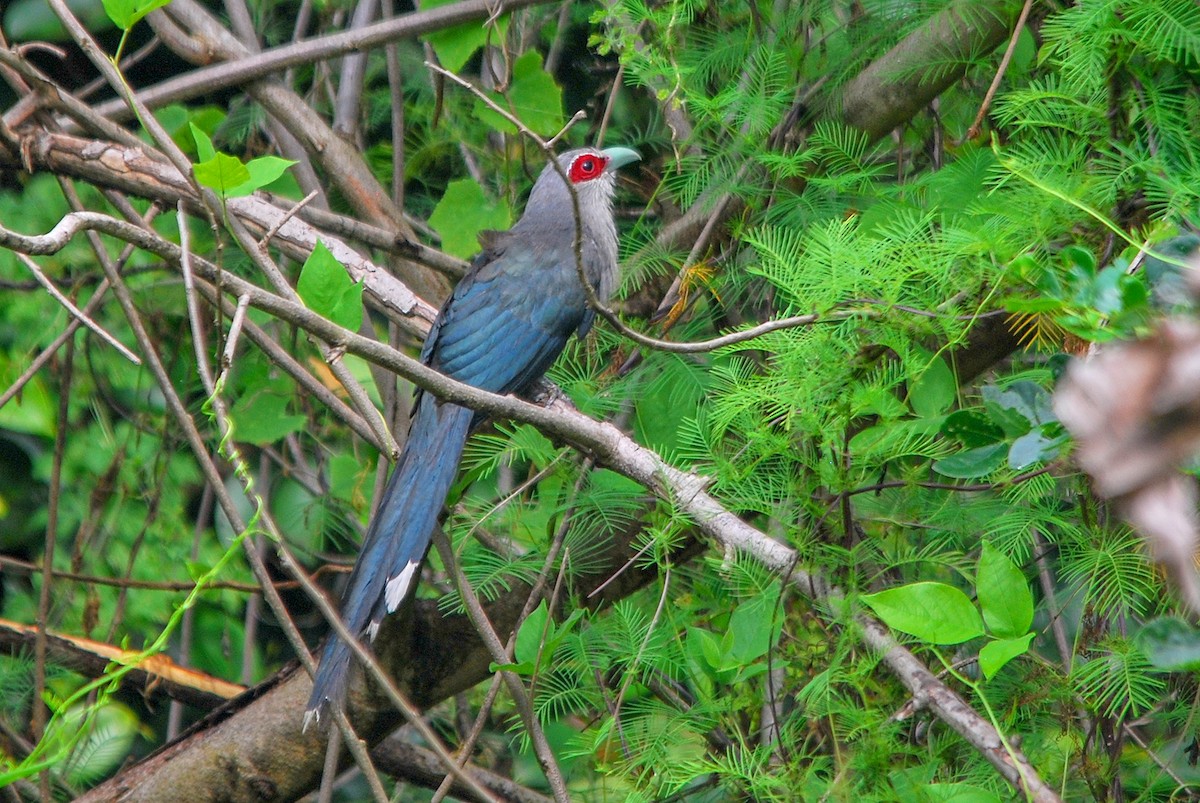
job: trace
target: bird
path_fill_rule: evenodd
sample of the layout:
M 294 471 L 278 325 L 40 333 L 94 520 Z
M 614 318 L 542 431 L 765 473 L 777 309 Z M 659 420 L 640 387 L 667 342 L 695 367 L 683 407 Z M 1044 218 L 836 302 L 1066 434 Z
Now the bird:
M 497 394 L 524 394 L 549 368 L 573 334 L 583 338 L 596 316 L 580 278 L 579 266 L 601 302 L 611 297 L 617 282 L 617 233 L 612 209 L 616 170 L 641 158 L 637 152 L 625 147 L 584 148 L 566 151 L 547 163 L 532 187 L 523 216 L 508 231 L 481 233 L 481 250 L 438 314 L 420 352 L 420 361 L 454 379 Z M 409 433 L 366 534 L 341 601 L 340 614 L 350 634 L 373 641 L 385 616 L 395 611 L 414 588 L 440 512 L 455 477 L 466 439 L 486 416 L 417 390 Z M 335 632 L 326 641 L 304 717 L 304 730 L 332 705 L 343 706 L 350 673 L 352 650 Z

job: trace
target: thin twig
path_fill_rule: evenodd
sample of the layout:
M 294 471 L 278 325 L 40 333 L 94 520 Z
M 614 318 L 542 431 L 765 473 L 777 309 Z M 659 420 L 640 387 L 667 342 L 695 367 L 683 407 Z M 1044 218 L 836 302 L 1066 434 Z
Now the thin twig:
M 530 696 L 519 676 L 508 670 L 501 670 L 505 681 L 528 733 L 536 755 L 553 793 L 556 803 L 570 803 L 570 797 L 559 766 L 535 712 Z M 434 543 L 447 569 L 451 572 L 467 612 L 468 616 L 497 663 L 504 664 L 509 662 L 507 651 L 489 620 L 478 598 L 461 568 L 445 535 L 439 532 L 434 536 Z
M 82 324 L 112 346 L 128 360 L 136 365 L 141 365 L 141 360 L 136 355 L 94 321 L 59 291 L 53 283 L 33 260 L 24 254 L 17 252 L 16 256 L 30 271 L 41 285 L 76 319 Z
M 974 140 L 979 134 L 983 120 L 997 91 L 1014 53 L 1017 44 L 1031 10 L 1033 0 L 1025 0 L 1008 45 L 975 119 L 966 134 L 965 140 Z

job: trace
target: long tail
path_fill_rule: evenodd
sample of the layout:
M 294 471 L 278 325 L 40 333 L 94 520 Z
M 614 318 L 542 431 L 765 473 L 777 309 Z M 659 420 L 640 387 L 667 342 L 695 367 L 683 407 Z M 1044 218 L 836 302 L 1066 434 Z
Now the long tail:
M 383 500 L 371 523 L 342 601 L 341 615 L 349 631 L 360 638 L 364 633 L 373 640 L 385 615 L 395 611 L 415 583 L 439 513 L 454 479 L 473 416 L 472 410 L 436 400 L 430 393 L 422 394 L 409 437 L 384 492 Z M 352 655 L 351 648 L 333 633 L 328 638 L 305 715 L 305 727 L 313 720 L 319 721 L 326 705 L 344 703 Z

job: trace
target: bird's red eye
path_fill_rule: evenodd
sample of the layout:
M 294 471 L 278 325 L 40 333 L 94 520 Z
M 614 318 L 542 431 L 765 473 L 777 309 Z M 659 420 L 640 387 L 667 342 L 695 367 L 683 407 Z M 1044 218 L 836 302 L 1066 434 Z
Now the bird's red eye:
M 585 154 L 576 158 L 570 166 L 569 177 L 573 183 L 578 183 L 592 179 L 600 175 L 609 161 L 606 157 L 596 154 Z

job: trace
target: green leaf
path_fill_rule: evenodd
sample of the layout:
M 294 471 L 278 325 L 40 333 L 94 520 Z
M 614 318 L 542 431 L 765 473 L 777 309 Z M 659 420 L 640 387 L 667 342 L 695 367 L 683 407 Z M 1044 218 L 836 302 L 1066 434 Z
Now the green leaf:
M 723 652 L 720 640 L 711 632 L 698 628 L 692 628 L 688 630 L 686 644 L 688 653 L 696 663 L 702 671 L 714 679 L 718 678 L 718 672 L 724 668 Z
M 441 235 L 443 251 L 466 259 L 478 251 L 478 236 L 481 231 L 491 229 L 506 229 L 511 223 L 511 215 L 506 202 L 493 202 L 486 198 L 482 188 L 471 179 L 461 179 L 450 183 L 428 222 Z
M 249 175 L 248 179 L 244 182 L 227 190 L 225 194 L 228 197 L 237 197 L 249 195 L 259 189 L 263 188 L 279 179 L 290 166 L 297 163 L 293 160 L 289 160 L 274 156 L 263 156 L 252 160 L 244 165 Z
M 1200 670 L 1200 631 L 1183 620 L 1172 617 L 1161 617 L 1149 622 L 1136 633 L 1134 640 L 1153 666 L 1168 671 L 1190 672 Z
M 506 34 L 509 18 L 508 14 L 498 17 L 493 28 L 481 20 L 463 23 L 426 35 L 425 39 L 433 48 L 439 62 L 442 67 L 452 72 L 458 72 L 478 49 L 490 41 L 495 44 L 503 44 Z M 458 0 L 424 0 L 421 4 L 421 9 L 425 11 L 455 2 Z
M 329 491 L 332 496 L 345 502 L 356 508 L 363 506 L 366 489 L 367 478 L 370 473 L 370 464 L 359 459 L 352 453 L 344 452 L 333 456 L 328 463 Z
M 1036 634 L 1030 632 L 1020 637 L 998 639 L 990 641 L 980 650 L 979 659 L 980 668 L 986 679 L 990 680 L 1002 667 L 1014 658 L 1026 653 L 1031 641 Z
M 516 638 L 514 655 L 518 663 L 536 665 L 537 658 L 544 634 L 548 635 L 546 629 L 549 616 L 547 602 L 543 599 L 536 609 L 531 612 L 522 624 Z
M 57 417 L 57 404 L 40 375 L 35 375 L 26 384 L 21 393 L 0 408 L 0 428 L 53 439 L 55 434 Z M 15 379 L 18 371 L 10 370 L 16 365 L 11 365 L 4 373 Z
M 250 173 L 244 164 L 237 158 L 224 153 L 217 152 L 212 158 L 200 162 L 194 165 L 193 172 L 198 183 L 213 190 L 223 196 L 228 197 L 232 189 L 250 180 Z
M 492 92 L 493 98 L 501 108 L 508 110 L 525 125 L 536 133 L 547 136 L 557 133 L 563 125 L 561 90 L 542 66 L 542 57 L 536 49 L 529 51 L 513 64 L 512 80 L 505 96 Z M 475 105 L 475 114 L 479 120 L 489 126 L 505 133 L 516 134 L 518 130 L 508 120 L 477 99 Z
M 950 414 L 943 423 L 940 432 L 943 436 L 957 440 L 967 447 L 976 447 L 996 443 L 1004 439 L 1003 430 L 979 412 L 972 410 L 959 410 Z
M 779 596 L 779 586 L 773 583 L 764 593 L 742 602 L 730 616 L 729 631 L 732 635 L 732 643 L 728 654 L 739 664 L 747 665 L 766 654 L 780 631 L 782 623 L 777 615 L 776 606 Z
M 945 783 L 933 783 L 922 786 L 920 790 L 922 803 L 1002 803 L 1001 798 L 989 790 L 976 786 L 959 782 L 949 782 Z
M 966 595 L 959 589 L 946 584 L 934 582 L 919 582 L 861 597 L 863 601 L 891 628 L 931 643 L 945 645 L 961 643 L 984 634 L 979 613 Z
M 46 41 L 65 41 L 71 38 L 45 0 L 15 0 L 5 9 L 1 26 L 10 42 L 20 42 L 33 40 Z M 66 0 L 66 5 L 90 33 L 97 34 L 111 30 L 111 20 L 100 0 Z
M 1057 420 L 1052 410 L 1050 395 L 1044 388 L 1030 381 L 1020 381 L 1014 383 L 1005 389 L 990 385 L 981 390 L 990 417 L 994 411 L 1005 411 L 1016 414 L 1025 422 L 1024 426 L 1011 431 L 1005 424 L 1005 418 L 993 418 L 1011 437 L 1023 434 L 1032 427 L 1052 422 Z
M 1068 245 L 1063 247 L 1059 253 L 1065 262 L 1071 264 L 1078 266 L 1088 273 L 1095 273 L 1097 269 L 1097 262 L 1095 257 L 1091 251 L 1083 246 L 1075 245 Z
M 196 148 L 198 156 L 201 161 L 207 161 L 213 159 L 217 153 L 208 134 L 193 122 L 189 122 L 189 127 L 196 144 Z
M 128 31 L 139 21 L 150 12 L 167 5 L 170 0 L 102 0 L 105 11 L 111 20 L 122 30 Z
M 1052 435 L 1047 432 L 1048 429 L 1060 430 L 1060 425 L 1053 424 L 1036 428 L 1016 439 L 1011 445 L 1008 455 L 1008 464 L 1013 470 L 1021 471 L 1039 462 L 1043 462 L 1056 456 L 1067 441 L 1067 436 L 1063 433 Z
M 296 289 L 307 307 L 345 328 L 356 331 L 361 327 L 363 313 L 362 298 L 363 286 L 350 278 L 343 267 L 320 241 L 303 265 Z
M 996 443 L 967 450 L 935 462 L 933 469 L 944 476 L 959 479 L 972 479 L 986 476 L 1004 465 L 1009 447 L 1004 443 Z
M 909 401 L 913 409 L 919 416 L 929 418 L 942 414 L 955 402 L 957 387 L 953 373 L 943 359 L 935 356 L 926 369 L 911 386 L 909 393 Z
M 305 415 L 287 415 L 288 405 L 293 395 L 293 385 L 283 378 L 263 384 L 259 388 L 241 393 L 229 411 L 235 425 L 234 436 L 238 441 L 262 446 L 273 443 L 292 433 L 302 430 L 307 422 Z
M 1028 632 L 1033 620 L 1034 604 L 1029 585 L 1019 568 L 989 542 L 984 540 L 978 566 L 976 582 L 977 596 L 984 620 L 990 632 L 995 636 L 1009 638 L 1021 636 Z

